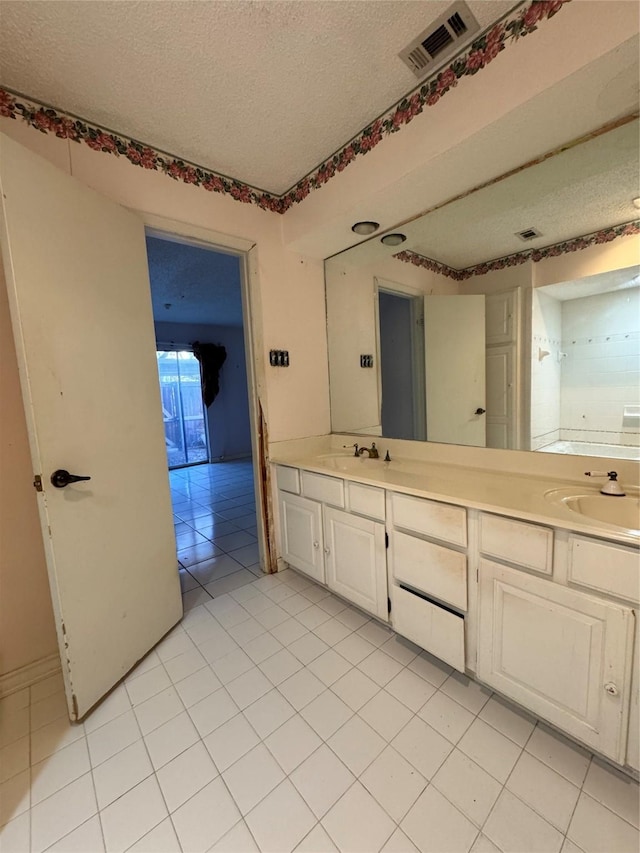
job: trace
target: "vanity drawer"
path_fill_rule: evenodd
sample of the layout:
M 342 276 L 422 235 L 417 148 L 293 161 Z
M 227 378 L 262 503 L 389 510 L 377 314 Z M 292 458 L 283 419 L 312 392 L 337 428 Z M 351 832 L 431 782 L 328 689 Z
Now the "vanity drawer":
M 464 637 L 464 619 L 406 590 L 394 585 L 392 589 L 393 602 L 391 615 L 393 628 L 398 633 L 463 673 L 465 662 Z
M 638 550 L 615 544 L 576 535 L 571 535 L 569 540 L 568 577 L 569 582 L 608 594 L 622 597 L 635 602 L 640 601 L 640 555 Z
M 393 567 L 393 574 L 396 580 L 463 610 L 467 610 L 467 559 L 464 554 L 400 532 L 394 532 L 392 545 Z
M 553 560 L 553 530 L 537 525 L 493 515 L 482 514 L 480 518 L 480 549 L 484 554 L 516 564 L 543 574 L 551 575 Z
M 344 508 L 345 503 L 344 498 L 344 484 L 343 480 L 303 470 L 301 473 L 302 489 L 303 495 L 309 498 L 326 503 L 339 508 Z
M 385 521 L 385 495 L 384 490 L 379 488 L 368 486 L 353 482 L 346 482 L 349 507 L 350 511 L 381 521 Z
M 391 493 L 391 502 L 394 526 L 420 533 L 458 545 L 467 546 L 466 509 L 457 506 L 395 493 Z
M 281 465 L 276 465 L 276 481 L 279 489 L 296 494 L 300 494 L 300 474 L 299 469 Z

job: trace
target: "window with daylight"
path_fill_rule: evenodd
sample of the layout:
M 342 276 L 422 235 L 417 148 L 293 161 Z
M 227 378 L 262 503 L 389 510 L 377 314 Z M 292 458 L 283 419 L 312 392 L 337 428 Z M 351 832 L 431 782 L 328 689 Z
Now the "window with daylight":
M 157 357 L 168 462 L 169 469 L 209 461 L 209 448 L 207 422 L 203 403 L 199 363 L 191 351 L 157 351 Z

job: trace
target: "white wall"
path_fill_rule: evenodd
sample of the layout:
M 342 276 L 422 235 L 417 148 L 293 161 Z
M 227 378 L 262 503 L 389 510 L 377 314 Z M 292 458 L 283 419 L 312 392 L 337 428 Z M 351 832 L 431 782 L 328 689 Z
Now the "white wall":
M 9 319 L 9 311 L 3 270 L 0 263 L 0 398 L 2 402 L 2 416 L 0 434 L 0 677 L 56 653 L 57 645 L 35 491 L 32 484 L 34 472 L 31 465 L 24 412 L 21 397 L 13 335 Z
M 523 446 L 534 450 L 562 437 L 560 403 L 560 376 L 566 366 L 557 361 L 557 351 L 566 351 L 565 338 L 561 325 L 561 303 L 538 290 L 542 286 L 576 281 L 591 276 L 636 265 L 640 249 L 640 238 L 636 235 L 617 239 L 609 243 L 597 244 L 583 250 L 524 264 L 475 277 L 460 283 L 460 293 L 487 294 L 520 286 L 522 294 L 522 320 L 520 330 L 523 346 L 522 361 L 523 373 L 520 377 L 523 426 Z M 600 395 L 605 399 L 616 397 L 617 415 L 609 409 L 607 422 L 614 433 L 621 430 L 620 393 L 609 387 Z M 585 407 L 585 389 L 591 398 L 591 391 L 586 387 L 576 394 L 581 400 L 578 415 L 584 433 L 585 425 L 582 414 L 588 411 L 592 423 L 603 424 L 595 415 L 596 402 Z M 609 434 L 608 443 L 629 443 L 629 430 L 621 439 Z M 634 358 L 632 343 L 627 342 L 623 348 L 627 358 Z M 538 348 L 550 351 L 551 355 L 538 361 Z M 595 427 L 591 437 L 582 440 L 605 441 L 605 435 L 595 438 Z M 630 403 L 635 398 L 627 384 L 626 402 Z M 638 318 L 638 311 L 630 305 L 629 317 Z M 572 419 L 570 429 L 576 430 L 576 421 Z M 580 440 L 574 433 L 573 440 Z
M 187 324 L 155 322 L 156 341 L 185 345 L 185 349 L 190 349 L 193 342 L 222 344 L 228 354 L 220 372 L 220 388 L 218 396 L 206 411 L 208 423 L 211 461 L 251 456 L 251 442 L 247 379 L 243 329 L 239 327 L 221 326 L 209 324 Z
M 561 364 L 558 359 L 558 354 L 562 348 L 561 342 L 562 334 L 561 308 L 562 302 L 542 292 L 534 292 L 532 299 L 532 319 L 531 338 L 532 342 L 530 366 L 531 370 L 531 449 L 536 450 L 560 439 L 560 410 Z
M 638 445 L 640 438 L 637 428 L 622 425 L 625 405 L 640 406 L 640 287 L 562 302 L 562 349 L 568 356 L 561 361 L 561 438 L 565 440 L 588 441 L 600 443 Z
M 326 297 L 332 428 L 336 432 L 361 431 L 368 434 L 381 434 L 378 365 L 374 362 L 374 369 L 360 368 L 360 354 L 377 354 L 376 279 L 388 289 L 405 287 L 427 295 L 458 294 L 458 283 L 450 278 L 390 257 L 361 266 L 350 263 L 349 253 L 326 262 Z

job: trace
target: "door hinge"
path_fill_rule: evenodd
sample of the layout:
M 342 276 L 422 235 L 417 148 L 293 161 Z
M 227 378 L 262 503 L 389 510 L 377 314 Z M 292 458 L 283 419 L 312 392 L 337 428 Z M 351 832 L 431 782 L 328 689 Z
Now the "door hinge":
M 385 530 L 385 548 L 388 549 L 389 547 L 389 536 L 387 532 Z
M 37 492 L 43 492 L 42 479 L 41 475 L 34 475 L 33 485 Z
M 392 605 L 390 597 L 388 597 L 387 601 L 387 605 L 388 613 L 391 613 Z

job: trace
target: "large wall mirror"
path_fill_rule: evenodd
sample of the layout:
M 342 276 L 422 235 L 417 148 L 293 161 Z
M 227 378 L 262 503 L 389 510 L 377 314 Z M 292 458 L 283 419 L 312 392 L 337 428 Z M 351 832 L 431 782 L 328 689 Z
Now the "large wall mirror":
M 408 239 L 399 247 L 390 250 L 375 237 L 325 261 L 332 431 L 498 448 L 570 453 L 638 459 L 640 436 L 640 295 L 638 217 L 639 130 L 637 114 L 627 114 L 534 164 L 529 164 L 397 228 Z M 573 239 L 584 238 L 579 250 Z

